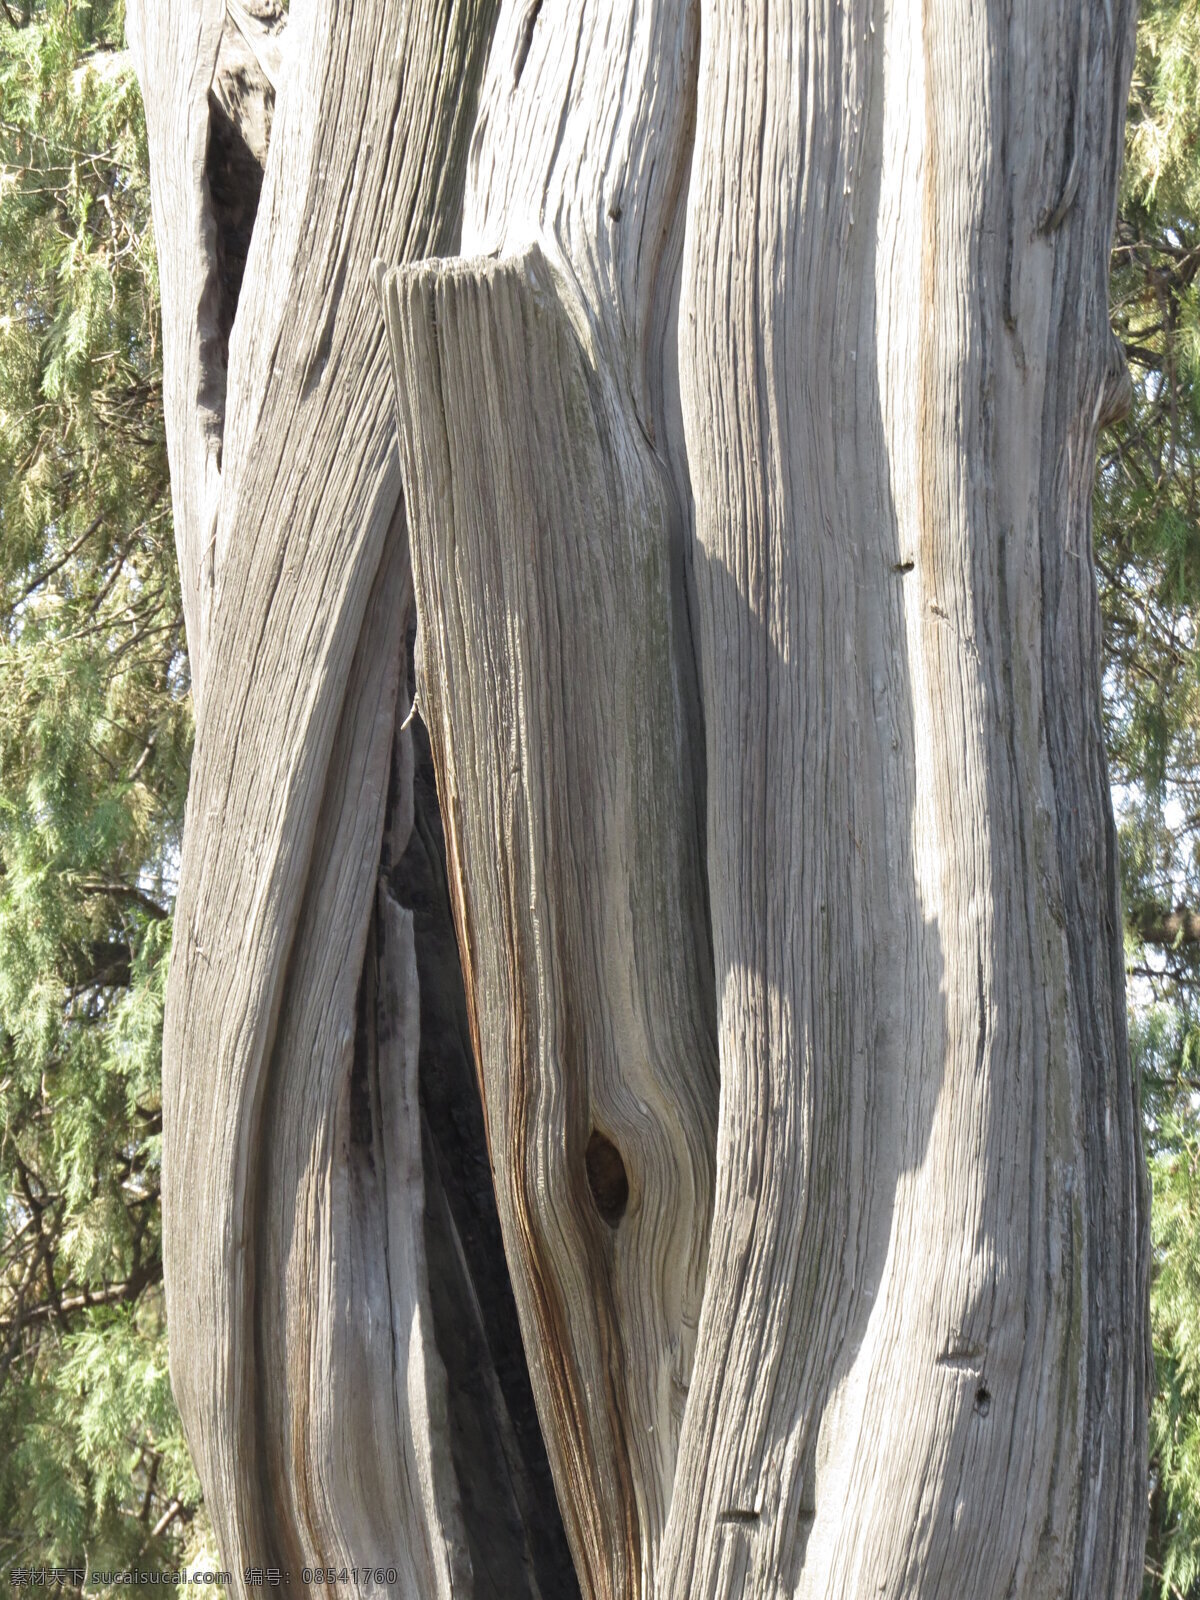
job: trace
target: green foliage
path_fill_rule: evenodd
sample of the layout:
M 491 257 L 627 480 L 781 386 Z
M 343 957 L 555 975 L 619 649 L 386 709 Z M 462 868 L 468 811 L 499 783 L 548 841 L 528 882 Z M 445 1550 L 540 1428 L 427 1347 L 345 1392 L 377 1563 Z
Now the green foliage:
M 1200 1137 L 1192 1124 L 1167 1123 L 1162 1145 L 1152 1160 L 1155 1195 L 1153 1226 L 1157 1267 L 1152 1306 L 1158 1393 L 1152 1415 L 1152 1451 L 1156 1470 L 1152 1503 L 1160 1550 L 1150 1549 L 1151 1576 L 1165 1594 L 1193 1593 L 1200 1582 Z
M 1200 910 L 1200 355 L 1200 0 L 1147 0 L 1141 15 L 1112 278 L 1114 328 L 1124 345 L 1133 378 L 1133 414 L 1103 440 L 1096 496 L 1096 551 L 1106 632 L 1105 702 L 1111 770 L 1121 829 L 1133 1053 L 1142 1075 L 1147 1142 L 1154 1191 L 1152 1315 L 1158 1388 L 1151 1420 L 1152 1489 L 1146 1596 L 1200 1600 L 1200 994 L 1200 926 L 1186 914 Z
M 1126 856 L 1131 904 L 1171 901 L 1178 873 L 1196 873 L 1196 822 L 1200 817 L 1200 670 L 1195 649 L 1200 580 L 1200 155 L 1200 8 L 1196 0 L 1152 0 L 1143 13 L 1128 126 L 1127 154 L 1113 262 L 1113 322 L 1131 364 L 1135 399 L 1131 417 L 1108 436 L 1101 454 L 1097 500 L 1097 544 L 1108 645 L 1106 696 L 1114 782 L 1137 789 L 1145 804 L 1132 821 Z
M 162 1004 L 191 731 L 178 579 L 173 556 L 161 395 L 157 290 L 149 220 L 146 143 L 141 105 L 123 42 L 123 6 L 110 0 L 38 0 L 0 17 L 0 763 L 0 1437 L 13 1444 L 0 1453 L 0 1570 L 15 1564 L 116 1566 L 176 1563 L 195 1534 L 199 1494 L 170 1397 L 162 1307 L 159 1208 L 159 1090 Z

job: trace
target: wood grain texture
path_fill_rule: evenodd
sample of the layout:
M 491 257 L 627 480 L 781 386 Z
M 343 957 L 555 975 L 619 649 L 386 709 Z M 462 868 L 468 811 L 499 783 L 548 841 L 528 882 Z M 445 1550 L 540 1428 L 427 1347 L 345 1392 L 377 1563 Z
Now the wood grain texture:
M 242 1564 L 398 1566 L 408 1595 L 470 1594 L 470 1568 L 440 1428 L 444 1385 L 428 1335 L 417 1132 L 411 1121 L 411 941 L 388 911 L 374 911 L 405 623 L 406 555 L 382 328 L 365 283 L 378 250 L 400 259 L 454 242 L 467 143 L 491 23 L 488 4 L 329 4 L 293 16 L 261 197 L 228 349 L 228 381 L 204 439 L 219 480 L 194 472 L 196 400 L 183 392 L 173 447 L 184 565 L 201 549 L 211 568 L 199 626 L 188 616 L 192 663 L 202 684 L 164 1042 L 164 1251 L 174 1386 L 225 1560 L 241 1593 Z M 211 377 L 203 316 L 222 239 L 203 175 L 205 113 L 219 32 L 204 6 L 145 7 L 132 18 L 146 99 L 158 137 L 165 318 L 183 328 L 172 384 Z M 184 194 L 170 135 L 181 120 L 193 135 Z
M 506 1600 L 523 1591 L 519 1574 L 529 1568 L 543 1597 L 578 1600 L 579 1590 L 559 1512 L 530 1383 L 500 1229 L 446 871 L 444 840 L 429 742 L 418 714 L 411 718 L 413 822 L 406 848 L 397 856 L 386 838 L 382 862 L 390 892 L 412 912 L 420 1001 L 420 1084 L 428 1275 L 437 1344 L 447 1369 L 451 1447 L 474 1572 L 474 1600 Z
M 1090 479 L 1109 350 L 1104 283 L 1133 26 L 1130 7 L 793 4 L 706 6 L 679 332 L 681 385 L 700 554 L 696 564 L 708 750 L 708 858 L 720 1017 L 722 1112 L 711 1261 L 661 1581 L 668 1595 L 1130 1596 L 1137 1592 L 1145 1498 L 1146 1208 L 1124 1023 L 1115 862 L 1099 720 L 1099 637 L 1088 533 Z
M 577 821 L 552 821 L 575 779 L 554 754 L 582 712 L 575 655 L 546 653 L 549 584 L 560 633 L 582 651 L 583 607 L 604 610 L 605 584 L 560 578 L 573 529 L 608 525 L 625 435 L 600 420 L 631 412 L 679 507 L 685 548 L 670 578 L 696 601 L 706 747 L 707 856 L 722 1064 L 717 1180 L 701 1325 L 673 1479 L 654 1492 L 669 1517 L 633 1565 L 621 1477 L 601 1494 L 573 1463 L 574 1438 L 606 1431 L 624 1461 L 610 1393 L 595 1385 L 584 1423 L 553 1401 L 579 1358 L 570 1325 L 586 1241 L 544 1242 L 510 1219 L 579 1182 L 570 1160 L 506 1203 L 513 1266 L 552 1254 L 565 1309 L 538 1310 L 546 1279 L 524 1283 L 526 1324 L 540 1353 L 543 1417 L 588 1593 L 671 1596 L 1134 1594 L 1142 1544 L 1146 1393 L 1146 1200 L 1124 1028 L 1115 863 L 1098 712 L 1099 645 L 1087 521 L 1096 428 L 1116 401 L 1104 290 L 1132 25 L 1129 9 L 792 4 L 700 5 L 698 76 L 687 64 L 696 8 L 620 6 L 600 23 L 582 7 L 503 9 L 473 150 L 463 247 L 488 256 L 400 271 L 387 283 L 425 669 L 488 1107 L 523 1105 L 533 1055 L 545 1097 L 570 1095 L 575 1071 L 556 1031 L 538 1032 L 545 983 L 606 982 L 559 956 L 562 886 L 597 876 Z M 491 1133 L 502 1193 L 531 1128 L 509 1115 Z M 691 667 L 682 627 L 670 639 L 684 685 Z M 682 268 L 673 198 L 687 187 Z M 591 1173 L 616 1171 L 600 1146 Z
M 673 1481 L 676 1442 L 688 1386 L 711 1200 L 716 1101 L 711 972 L 700 850 L 700 741 L 682 571 L 688 529 L 666 445 L 679 406 L 665 352 L 675 291 L 696 61 L 695 13 L 658 0 L 611 8 L 502 6 L 472 148 L 462 241 L 469 263 L 430 263 L 389 278 L 384 296 L 394 351 L 422 646 L 421 704 L 434 743 L 505 1240 L 547 1444 L 585 1594 L 649 1596 Z
M 536 246 L 517 258 L 428 264 L 389 275 L 384 295 L 397 361 L 416 584 L 423 620 L 420 702 L 431 729 L 502 1225 L 552 1467 L 585 1595 L 647 1595 L 666 1514 L 704 1271 L 715 1110 L 715 1056 L 708 1003 L 709 964 L 692 802 L 681 784 L 682 730 L 674 683 L 668 544 L 671 503 L 665 477 L 614 425 L 548 262 Z
M 224 410 L 224 362 L 220 336 L 216 228 L 206 171 L 211 113 L 208 98 L 226 18 L 223 0 L 164 0 L 159 4 L 137 4 L 128 6 L 127 33 L 145 104 L 150 155 L 151 187 L 162 301 L 167 311 L 163 326 L 164 404 L 172 487 L 173 511 L 186 629 L 194 658 L 207 617 L 201 573 L 206 549 L 212 535 L 220 489 L 220 444 Z M 203 665 L 191 661 L 193 696 L 200 703 Z
M 200 708 L 208 653 L 206 636 L 213 599 L 229 345 L 267 155 L 277 85 L 281 78 L 286 17 L 280 0 L 237 0 L 228 10 L 221 0 L 164 0 L 160 5 L 131 4 L 128 15 L 129 40 L 144 96 L 151 161 L 151 188 L 162 299 L 169 312 L 163 323 L 164 407 L 173 496 L 173 512 L 194 702 Z
M 413 1094 L 415 929 L 387 887 L 413 818 L 403 641 L 409 592 L 403 474 L 421 638 L 416 679 L 438 773 L 457 931 L 502 1230 L 542 1425 L 583 1593 L 598 1600 L 1134 1597 L 1145 1503 L 1147 1204 L 1125 1031 L 1115 849 L 1099 716 L 1099 638 L 1088 524 L 1096 430 L 1120 402 L 1104 286 L 1134 24 L 1127 2 L 811 0 L 515 0 L 477 0 L 311 0 L 290 18 L 283 52 L 263 43 L 258 6 L 135 0 L 130 26 L 146 90 L 168 323 L 168 416 L 199 724 L 165 1032 L 164 1221 L 173 1378 L 226 1559 L 397 1564 L 407 1595 L 548 1594 L 525 1533 L 504 1535 L 512 1572 L 481 1574 L 485 1517 L 466 1528 L 460 1402 L 437 1361 L 435 1304 L 463 1308 L 467 1350 L 488 1350 L 452 1203 L 433 1180 Z M 478 1387 L 518 1507 L 528 1492 L 500 1380 L 485 1364 Z M 399 457 L 371 259 L 377 256 L 399 421 Z M 242 145 L 262 195 L 238 212 Z

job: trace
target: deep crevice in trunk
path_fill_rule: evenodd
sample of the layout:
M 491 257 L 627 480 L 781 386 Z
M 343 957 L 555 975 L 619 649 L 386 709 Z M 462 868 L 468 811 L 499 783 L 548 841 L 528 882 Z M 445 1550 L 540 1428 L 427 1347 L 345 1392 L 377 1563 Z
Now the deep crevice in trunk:
M 215 231 L 218 351 L 223 379 L 228 363 L 229 341 L 238 305 L 263 184 L 275 108 L 275 91 L 243 30 L 231 19 L 226 21 L 208 101 L 210 119 L 205 167 Z M 273 0 L 265 0 L 245 22 L 268 40 L 279 30 L 283 13 Z
M 210 127 L 206 171 L 216 225 L 216 261 L 219 290 L 218 324 L 223 365 L 227 366 L 229 340 L 239 299 L 265 170 L 244 135 L 242 127 L 230 116 L 214 90 L 210 95 Z
M 436 1340 L 448 1377 L 452 1452 L 474 1568 L 477 1600 L 508 1600 L 528 1592 L 523 1575 L 531 1565 L 543 1600 L 573 1600 L 579 1593 L 537 1416 L 500 1229 L 445 866 L 445 846 L 428 735 L 417 714 L 412 720 L 414 821 L 409 843 L 398 863 L 382 862 L 391 892 L 413 915 L 420 998 L 420 1090 L 426 1194 L 425 1241 Z M 492 1371 L 501 1392 L 497 1406 Z

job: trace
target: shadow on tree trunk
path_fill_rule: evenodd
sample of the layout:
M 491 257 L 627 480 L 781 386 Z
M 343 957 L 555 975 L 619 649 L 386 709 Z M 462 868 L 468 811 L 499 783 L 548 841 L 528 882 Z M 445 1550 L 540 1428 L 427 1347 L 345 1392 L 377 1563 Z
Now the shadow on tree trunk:
M 401 859 L 390 864 L 385 841 L 383 869 L 392 894 L 413 914 L 420 1001 L 419 1075 L 426 1191 L 425 1238 L 436 1342 L 448 1377 L 451 1446 L 479 1600 L 528 1595 L 531 1567 L 544 1600 L 571 1600 L 580 1593 L 562 1525 L 536 1411 L 500 1231 L 446 875 L 444 839 L 427 733 L 418 715 L 412 719 L 414 827 Z

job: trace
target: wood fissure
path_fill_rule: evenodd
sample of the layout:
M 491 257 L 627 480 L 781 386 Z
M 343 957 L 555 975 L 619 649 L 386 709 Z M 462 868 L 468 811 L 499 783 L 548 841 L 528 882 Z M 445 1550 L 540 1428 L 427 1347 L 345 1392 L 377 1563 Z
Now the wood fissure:
M 151 171 L 151 188 L 164 316 L 164 406 L 172 486 L 173 518 L 189 647 L 193 699 L 199 708 L 202 698 L 207 600 L 202 575 L 220 492 L 220 456 L 224 414 L 225 341 L 221 331 L 221 293 L 217 260 L 217 227 L 207 181 L 210 122 L 209 94 L 225 22 L 224 0 L 166 0 L 162 5 L 130 5 L 127 20 L 129 43 L 145 100 Z
M 219 289 L 218 327 L 221 342 L 214 354 L 221 366 L 211 380 L 220 390 L 220 404 L 223 417 L 225 370 L 228 364 L 228 341 L 236 314 L 268 154 L 276 91 L 274 80 L 264 71 L 260 56 L 278 50 L 286 15 L 272 2 L 258 5 L 261 15 L 236 21 L 230 13 L 223 28 L 208 99 L 210 116 L 205 173 L 215 224 L 216 270 Z
M 412 829 L 407 848 L 398 854 L 391 840 L 385 841 L 383 868 L 391 891 L 413 914 L 421 1016 L 420 1085 L 427 1191 L 426 1231 L 431 1296 L 438 1348 L 446 1362 L 452 1420 L 450 1438 L 479 1595 L 504 1600 L 523 1592 L 524 1569 L 531 1568 L 543 1600 L 569 1600 L 578 1588 L 561 1524 L 523 1351 L 519 1322 L 506 1267 L 445 869 L 445 853 L 429 744 L 419 716 L 412 719 Z M 399 795 L 409 788 L 406 774 L 396 769 L 392 786 Z

